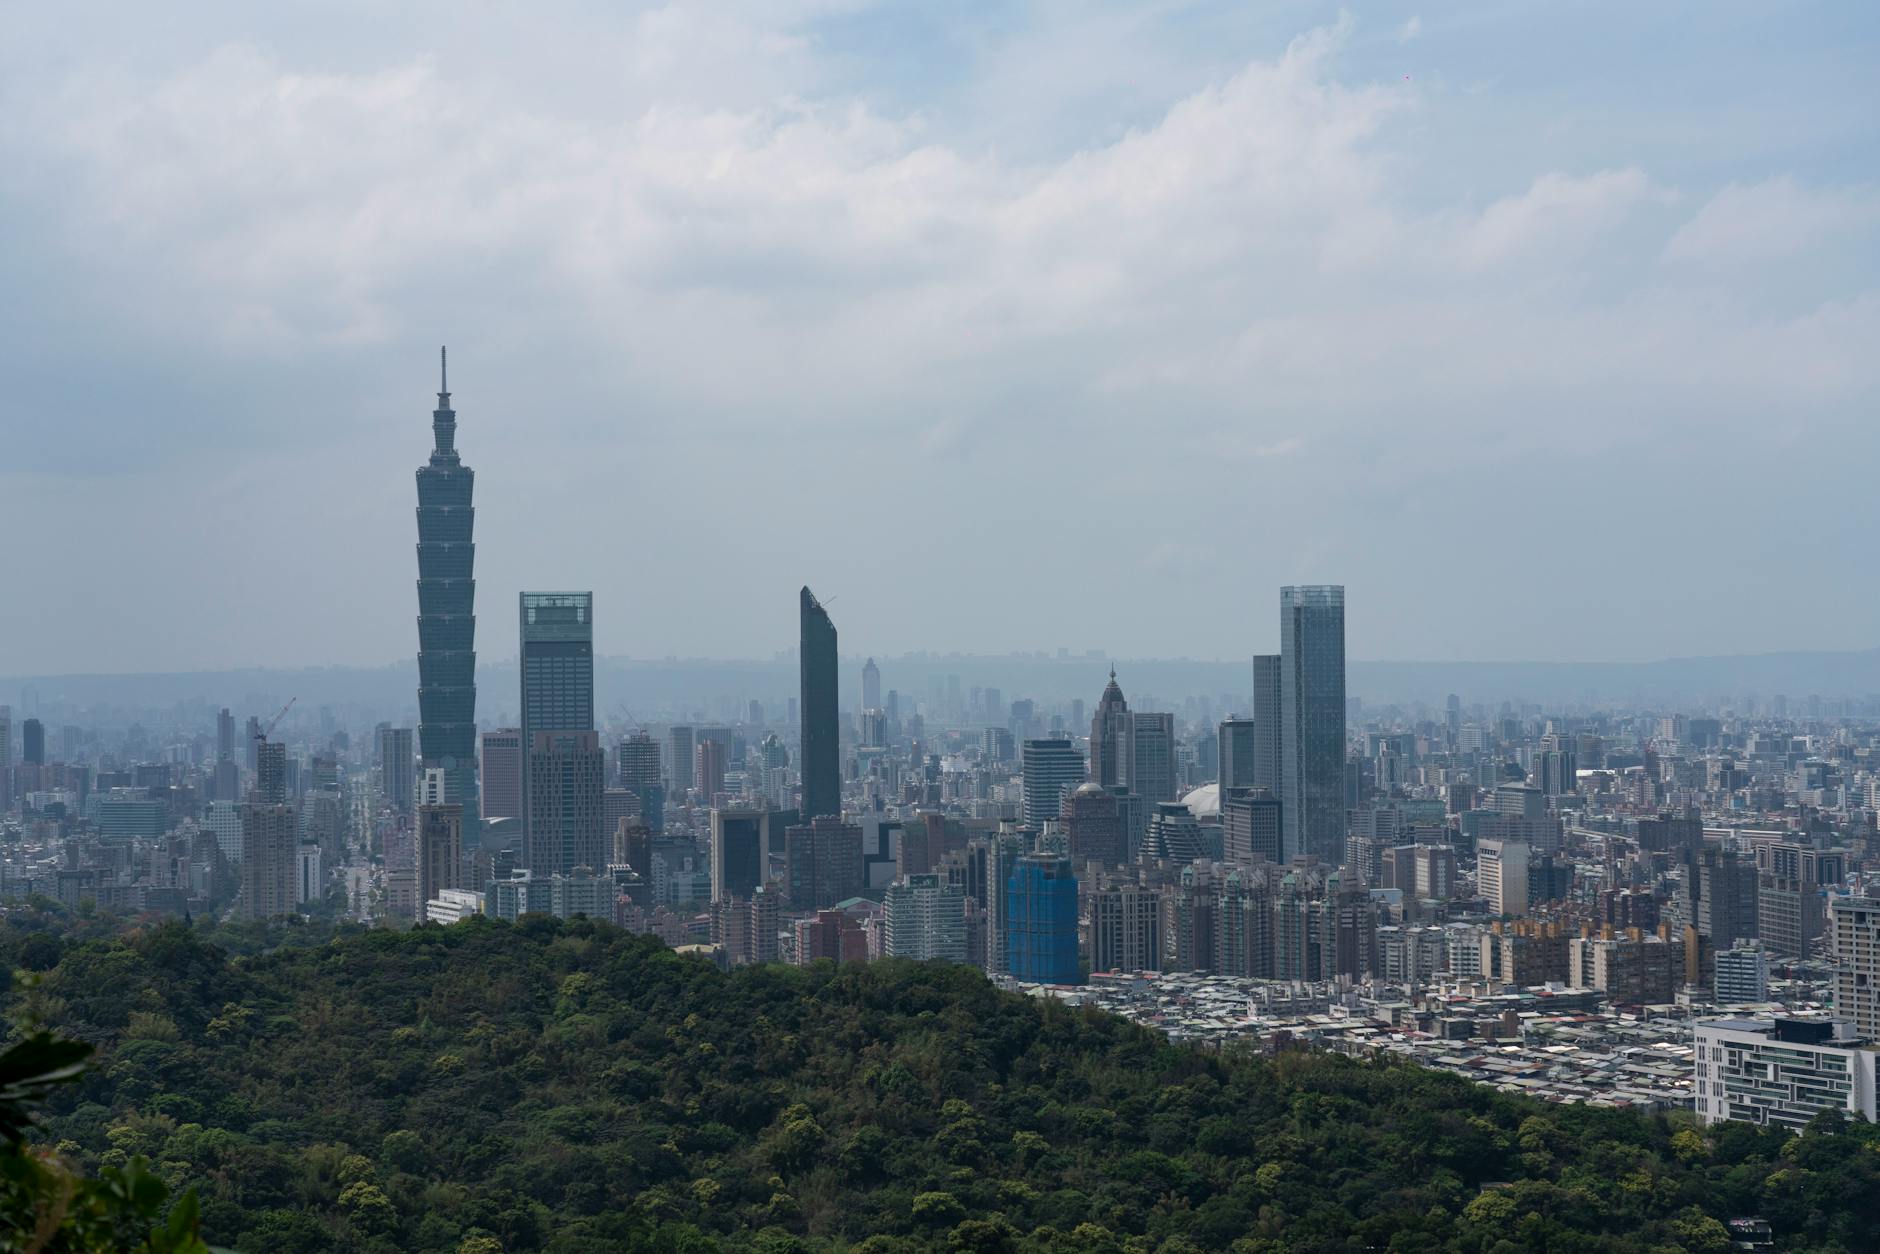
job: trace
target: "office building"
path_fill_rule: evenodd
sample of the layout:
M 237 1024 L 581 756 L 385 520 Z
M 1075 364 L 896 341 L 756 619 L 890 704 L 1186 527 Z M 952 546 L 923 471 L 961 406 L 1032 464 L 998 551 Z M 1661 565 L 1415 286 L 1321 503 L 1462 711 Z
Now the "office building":
M 695 749 L 694 727 L 687 725 L 674 725 L 668 729 L 668 755 L 670 770 L 670 783 L 675 798 L 683 803 L 694 787 Z
M 415 916 L 420 922 L 427 918 L 427 904 L 447 891 L 463 888 L 462 875 L 464 809 L 455 802 L 418 806 L 416 821 L 416 895 Z M 448 783 L 443 791 L 448 795 Z
M 481 737 L 481 815 L 489 819 L 520 819 L 522 815 L 523 744 L 520 729 L 508 728 L 484 732 Z
M 1093 781 L 1087 781 L 1063 793 L 1060 808 L 1059 819 L 1067 838 L 1070 857 L 1075 867 L 1083 867 L 1092 862 L 1105 866 L 1118 866 L 1128 859 L 1127 840 L 1117 796 Z
M 1148 807 L 1177 799 L 1176 751 L 1173 715 L 1169 713 L 1148 713 L 1136 712 L 1128 717 L 1128 738 L 1125 750 L 1127 768 L 1125 778 L 1132 792 L 1141 797 Z
M 45 736 L 43 723 L 40 719 L 28 717 L 22 725 L 22 763 L 31 766 L 43 766 L 46 762 Z
M 1524 843 L 1516 841 L 1484 840 L 1477 843 L 1477 890 L 1489 902 L 1489 912 L 1496 916 L 1526 916 L 1529 912 L 1528 878 L 1530 848 Z
M 1127 785 L 1127 760 L 1130 731 L 1130 711 L 1118 684 L 1113 666 L 1108 683 L 1102 693 L 1092 718 L 1089 745 L 1089 779 L 1105 788 Z
M 725 790 L 727 755 L 725 743 L 715 738 L 700 738 L 696 745 L 694 770 L 693 774 L 696 790 L 702 802 L 707 805 L 716 805 L 719 797 Z
M 640 816 L 653 833 L 658 834 L 664 831 L 665 788 L 662 782 L 660 746 L 648 734 L 640 732 L 621 740 L 618 750 L 620 785 L 638 799 Z
M 1068 738 L 1026 739 L 1021 754 L 1024 818 L 1028 826 L 1041 830 L 1046 821 L 1060 818 L 1064 794 L 1074 790 L 1085 778 L 1085 765 L 1083 757 Z
M 1060 985 L 1081 983 L 1078 956 L 1078 906 L 1077 883 L 1069 858 L 1055 854 L 1033 853 L 1020 856 L 1010 872 L 1004 905 L 1005 958 L 1010 976 L 1022 982 Z
M 838 815 L 821 815 L 808 823 L 786 827 L 784 844 L 786 892 L 793 910 L 810 910 L 831 907 L 861 894 L 865 886 L 863 865 L 861 825 L 843 822 Z
M 1811 846 L 1788 842 L 1757 845 L 1758 887 L 1756 916 L 1758 937 L 1775 953 L 1791 957 L 1806 957 L 1826 930 L 1826 891 L 1839 886 L 1847 867 L 1845 850 L 1818 850 Z
M 937 873 L 911 875 L 889 886 L 884 894 L 882 914 L 883 956 L 923 959 L 940 959 L 962 963 L 968 960 L 965 891 Z
M 538 841 L 529 830 L 538 812 L 531 794 L 537 774 L 532 758 L 544 733 L 585 733 L 593 731 L 593 594 L 586 592 L 524 592 L 519 594 L 520 733 L 524 754 L 522 782 L 523 839 L 532 856 L 558 843 L 559 836 L 550 832 Z M 558 855 L 551 854 L 552 862 L 539 866 L 526 861 L 539 878 L 563 868 Z M 597 825 L 605 774 L 592 799 Z M 556 804 L 570 800 L 564 793 Z
M 412 729 L 381 726 L 377 731 L 381 792 L 387 806 L 400 815 L 411 815 L 415 802 L 415 785 L 417 770 Z
M 528 810 L 525 817 L 522 864 L 538 879 L 554 875 L 573 875 L 578 867 L 596 873 L 606 866 L 612 835 L 604 828 L 605 755 L 597 732 L 565 729 L 537 731 L 530 744 L 525 795 Z
M 1298 853 L 1314 854 L 1330 865 L 1342 863 L 1347 811 L 1345 797 L 1346 725 L 1344 594 L 1342 586 L 1288 586 L 1281 589 L 1281 811 L 1287 859 Z
M 1282 733 L 1282 656 L 1275 655 L 1256 655 L 1253 659 L 1253 714 L 1254 772 L 1251 782 L 1253 786 L 1269 788 L 1276 797 L 1281 796 Z
M 218 711 L 217 720 L 217 763 L 235 761 L 236 729 L 234 717 L 229 709 L 225 707 Z
M 1222 821 L 1223 857 L 1230 862 L 1260 858 L 1270 862 L 1280 862 L 1283 838 L 1280 801 L 1268 788 L 1261 787 L 1236 791 L 1234 795 L 1222 794 Z
M 455 449 L 456 422 L 440 351 L 440 388 L 433 417 L 434 447 L 427 464 L 417 469 L 419 734 L 418 746 L 423 768 L 446 770 L 448 801 L 463 805 L 471 819 L 480 813 L 477 792 L 475 678 L 474 475 Z
M 821 960 L 840 962 L 865 961 L 868 957 L 867 933 L 858 919 L 842 910 L 820 910 L 810 917 L 795 920 L 792 927 L 795 945 L 793 960 L 796 966 L 807 966 Z
M 1876 1050 L 1847 1019 L 1796 1015 L 1767 1018 L 1723 1018 L 1699 1021 L 1694 1027 L 1695 1109 L 1698 1124 L 1706 1126 L 1732 1120 L 1799 1131 L 1824 1110 L 1837 1110 L 1872 1123 L 1876 1118 Z
M 1235 790 L 1257 787 L 1255 781 L 1259 773 L 1258 722 L 1251 718 L 1229 719 L 1220 722 L 1217 733 L 1219 761 L 1218 778 L 1223 805 Z
M 841 815 L 837 632 L 830 617 L 807 586 L 800 590 L 800 772 L 802 783 L 802 815 L 807 819 Z
M 862 711 L 877 711 L 883 709 L 880 672 L 874 659 L 870 657 L 866 661 L 862 670 Z
M 711 811 L 711 846 L 710 851 L 711 899 L 716 902 L 729 898 L 749 899 L 767 880 L 768 853 L 766 848 L 767 812 L 759 809 L 715 809 Z
M 1880 899 L 1861 896 L 1836 896 L 1829 901 L 1831 951 L 1834 964 L 1834 1005 L 1836 1014 L 1851 1021 L 1858 1036 L 1870 1041 L 1880 1041 Z M 1723 958 L 1719 953 L 1719 972 Z

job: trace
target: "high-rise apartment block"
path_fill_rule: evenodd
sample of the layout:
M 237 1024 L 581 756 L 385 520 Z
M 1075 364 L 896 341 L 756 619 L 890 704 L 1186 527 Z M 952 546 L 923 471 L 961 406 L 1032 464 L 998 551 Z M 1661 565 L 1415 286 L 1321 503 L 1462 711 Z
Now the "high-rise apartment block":
M 964 890 L 937 873 L 912 875 L 888 887 L 883 897 L 883 956 L 966 962 L 968 951 Z

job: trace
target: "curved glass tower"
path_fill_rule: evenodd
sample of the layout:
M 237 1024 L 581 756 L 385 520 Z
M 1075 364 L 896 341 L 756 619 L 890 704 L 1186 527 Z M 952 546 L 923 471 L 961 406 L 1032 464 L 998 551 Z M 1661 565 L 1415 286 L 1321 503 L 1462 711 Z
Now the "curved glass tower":
M 478 816 L 475 709 L 473 471 L 463 464 L 454 446 L 456 416 L 450 405 L 445 356 L 441 348 L 438 406 L 433 415 L 434 447 L 428 463 L 417 469 L 419 688 L 421 762 L 425 768 L 445 771 L 446 801 L 463 805 L 467 827 Z

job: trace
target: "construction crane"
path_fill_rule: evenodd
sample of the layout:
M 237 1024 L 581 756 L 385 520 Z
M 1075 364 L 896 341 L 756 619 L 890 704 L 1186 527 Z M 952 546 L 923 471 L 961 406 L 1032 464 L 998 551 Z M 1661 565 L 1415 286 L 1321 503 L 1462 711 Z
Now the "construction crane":
M 257 727 L 254 738 L 258 741 L 265 741 L 270 737 L 275 729 L 297 701 L 297 697 L 290 697 L 289 701 L 281 708 L 265 726 Z

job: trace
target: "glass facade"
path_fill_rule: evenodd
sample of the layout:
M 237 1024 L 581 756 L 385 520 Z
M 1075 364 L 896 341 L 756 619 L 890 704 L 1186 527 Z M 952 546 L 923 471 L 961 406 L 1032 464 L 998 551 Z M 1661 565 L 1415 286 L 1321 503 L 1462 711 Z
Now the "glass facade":
M 1299 853 L 1314 854 L 1333 866 L 1343 862 L 1346 815 L 1344 788 L 1346 737 L 1344 590 L 1342 586 L 1288 586 L 1281 589 L 1281 814 L 1287 859 Z
M 1013 978 L 1027 983 L 1079 984 L 1077 883 L 1069 857 L 1053 854 L 1028 854 L 1018 858 L 1007 883 L 1005 907 L 1006 967 Z
M 806 819 L 841 815 L 840 753 L 839 749 L 837 632 L 831 619 L 806 585 L 800 592 L 800 689 L 802 813 Z
M 444 377 L 433 417 L 434 449 L 427 464 L 417 470 L 419 686 L 419 751 L 423 768 L 444 770 L 447 802 L 464 805 L 465 824 L 474 824 L 478 811 L 476 749 L 473 500 L 474 475 L 454 450 L 455 418 Z

